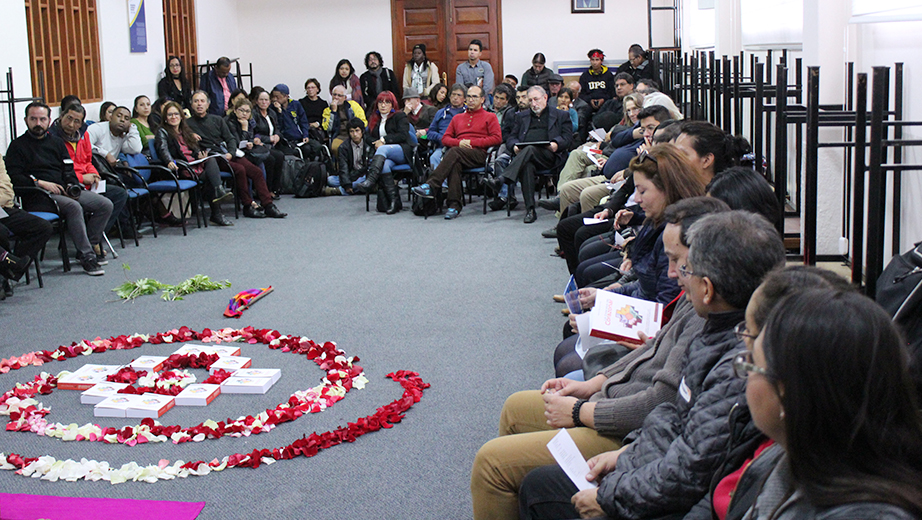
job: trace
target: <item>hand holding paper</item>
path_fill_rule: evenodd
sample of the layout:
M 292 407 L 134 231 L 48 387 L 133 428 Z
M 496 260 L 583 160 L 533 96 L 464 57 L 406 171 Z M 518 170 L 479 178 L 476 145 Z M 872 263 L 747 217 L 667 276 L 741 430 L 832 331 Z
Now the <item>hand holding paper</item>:
M 561 429 L 552 439 L 547 446 L 555 460 L 577 487 L 581 490 L 597 488 L 597 484 L 586 480 L 585 476 L 589 473 L 590 469 L 588 465 L 569 434 L 566 429 Z

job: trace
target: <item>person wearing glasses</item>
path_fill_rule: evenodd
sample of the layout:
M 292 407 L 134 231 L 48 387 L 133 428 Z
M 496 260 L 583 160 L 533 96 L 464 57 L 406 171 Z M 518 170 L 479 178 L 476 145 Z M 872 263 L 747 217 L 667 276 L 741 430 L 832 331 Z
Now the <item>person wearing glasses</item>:
M 323 112 L 322 128 L 331 138 L 331 149 L 334 154 L 338 154 L 338 149 L 341 144 L 348 141 L 349 137 L 348 124 L 353 118 L 358 118 L 367 124 L 365 112 L 361 105 L 357 102 L 347 98 L 346 88 L 341 85 L 335 85 L 331 91 L 331 101 L 329 105 Z
M 236 137 L 238 148 L 245 155 L 245 160 L 256 166 L 265 163 L 266 176 L 264 180 L 260 174 L 259 179 L 253 180 L 253 187 L 260 199 L 262 211 L 257 208 L 258 204 L 253 201 L 249 188 L 241 190 L 238 182 L 239 197 L 246 213 L 246 207 L 253 207 L 252 213 L 256 214 L 259 219 L 259 213 L 276 218 L 283 218 L 286 214 L 279 212 L 272 201 L 277 198 L 268 186 L 279 186 L 281 170 L 284 161 L 272 156 L 270 150 L 256 134 L 257 127 L 252 103 L 247 99 L 239 99 L 233 107 L 233 113 L 226 117 L 226 122 L 231 133 Z M 270 207 L 277 209 L 271 210 L 266 209 Z
M 461 211 L 463 194 L 460 173 L 465 168 L 471 168 L 485 164 L 488 147 L 499 145 L 502 141 L 502 132 L 495 114 L 482 109 L 485 96 L 484 89 L 478 86 L 472 86 L 467 89 L 466 97 L 467 111 L 453 117 L 441 140 L 447 150 L 444 154 L 440 163 L 425 183 L 413 188 L 413 192 L 418 196 L 426 198 L 435 197 L 437 191 L 441 189 L 443 182 L 447 181 L 448 189 L 446 201 L 448 206 L 444 219 L 451 220 L 457 218 Z
M 375 154 L 368 168 L 365 180 L 355 187 L 362 193 L 366 193 L 378 184 L 379 178 L 385 200 L 386 213 L 390 215 L 398 212 L 403 208 L 392 170 L 395 165 L 409 164 L 412 158 L 413 146 L 409 139 L 410 126 L 406 113 L 399 109 L 395 95 L 388 90 L 377 95 L 375 103 L 376 107 L 369 118 L 365 139 L 373 144 L 376 150 Z
M 617 73 L 629 73 L 635 80 L 645 79 L 649 79 L 660 83 L 659 78 L 655 66 L 649 61 L 649 52 L 644 50 L 639 44 L 632 44 L 628 51 L 628 60 L 619 66 Z
M 448 95 L 448 104 L 437 111 L 430 125 L 426 135 L 429 145 L 431 153 L 429 160 L 433 170 L 438 167 L 445 149 L 441 140 L 443 135 L 446 131 L 453 117 L 465 111 L 465 103 L 467 91 L 467 87 L 461 84 L 454 84 Z
M 598 482 L 598 487 L 579 491 L 559 466 L 545 466 L 529 473 L 523 481 L 519 497 L 522 518 L 565 519 L 581 517 L 640 518 L 682 517 L 707 495 L 711 478 L 725 460 L 728 442 L 738 433 L 737 422 L 743 419 L 746 382 L 734 375 L 733 359 L 746 348 L 733 330 L 744 317 L 744 312 L 754 291 L 769 272 L 784 265 L 785 251 L 781 236 L 764 217 L 741 211 L 729 211 L 706 216 L 691 226 L 688 232 L 689 250 L 686 263 L 677 267 L 678 281 L 698 315 L 706 319 L 702 333 L 689 344 L 676 398 L 658 405 L 645 419 L 641 427 L 626 437 L 624 447 L 592 457 L 588 462 L 590 470 L 585 479 Z

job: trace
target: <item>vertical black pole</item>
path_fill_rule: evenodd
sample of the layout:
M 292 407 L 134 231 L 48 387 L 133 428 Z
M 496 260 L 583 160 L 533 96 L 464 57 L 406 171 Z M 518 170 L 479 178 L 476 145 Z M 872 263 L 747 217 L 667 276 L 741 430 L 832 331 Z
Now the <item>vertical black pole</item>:
M 739 56 L 734 56 L 733 63 L 733 72 L 734 76 L 733 81 L 733 96 L 734 100 L 733 104 L 734 108 L 734 131 L 735 135 L 742 135 L 742 100 L 740 94 L 740 85 L 742 80 L 741 65 L 741 61 Z
M 874 297 L 876 293 L 876 283 L 883 267 L 885 211 L 886 199 L 886 172 L 882 169 L 883 153 L 883 141 L 885 133 L 884 121 L 886 116 L 886 96 L 889 84 L 889 67 L 873 67 L 873 73 L 869 148 L 868 195 L 868 228 L 866 266 L 866 279 L 867 295 Z
M 851 206 L 852 168 L 853 148 L 845 147 L 845 158 L 843 172 L 843 202 L 842 227 L 844 237 L 849 237 L 851 229 L 851 220 L 849 214 L 849 209 Z M 846 99 L 845 110 L 851 112 L 855 110 L 854 105 L 854 62 L 846 62 Z M 845 142 L 852 142 L 854 135 L 854 129 L 849 126 L 845 126 Z
M 891 253 L 894 257 L 902 252 L 901 244 L 901 191 L 902 171 L 893 171 L 892 212 L 892 242 Z M 903 63 L 895 63 L 894 115 L 893 120 L 900 123 L 903 118 Z M 893 164 L 902 164 L 902 147 L 897 145 L 893 147 Z M 902 125 L 898 124 L 894 128 L 893 139 L 899 141 L 902 137 Z
M 816 265 L 816 249 L 818 170 L 818 158 L 819 94 L 819 67 L 808 67 L 806 130 L 806 156 L 804 200 L 802 213 L 804 222 L 803 252 L 805 265 Z
M 855 109 L 856 113 L 855 126 L 854 170 L 853 193 L 851 256 L 852 283 L 861 287 L 863 278 L 865 203 L 867 118 L 867 96 L 868 82 L 867 73 L 859 73 L 857 76 Z
M 763 148 L 764 138 L 763 133 L 764 125 L 763 121 L 764 107 L 764 87 L 763 83 L 764 73 L 764 64 L 756 62 L 754 70 L 755 88 L 753 117 L 754 123 L 754 132 L 752 138 L 755 163 L 757 171 L 764 173 L 763 162 Z
M 787 177 L 787 165 L 788 161 L 787 150 L 787 120 L 786 116 L 787 106 L 786 90 L 787 70 L 782 64 L 777 64 L 777 74 L 775 122 L 775 161 L 774 165 L 775 177 L 775 192 L 780 206 L 786 213 Z
M 731 100 L 732 100 L 731 88 L 730 59 L 726 56 L 724 56 L 722 66 L 723 64 L 723 72 L 722 76 L 723 82 L 723 118 L 722 127 L 725 132 L 730 132 L 732 124 Z
M 798 195 L 802 184 L 803 162 L 803 124 L 797 123 L 795 126 L 795 136 L 794 140 L 795 154 L 794 166 L 795 168 L 795 180 L 794 184 L 797 188 Z M 802 63 L 802 59 L 798 57 L 795 61 L 795 91 L 794 96 L 795 102 L 800 106 L 803 102 L 803 74 L 801 69 Z M 798 196 L 792 198 L 795 208 L 799 211 L 801 198 Z M 785 63 L 787 66 L 787 57 L 785 53 Z
M 717 91 L 717 84 L 718 68 L 717 66 L 715 52 L 711 49 L 708 56 L 708 80 L 707 84 L 708 96 L 708 102 L 709 106 L 707 111 L 709 115 L 709 121 L 716 122 L 717 120 L 717 105 L 716 101 Z

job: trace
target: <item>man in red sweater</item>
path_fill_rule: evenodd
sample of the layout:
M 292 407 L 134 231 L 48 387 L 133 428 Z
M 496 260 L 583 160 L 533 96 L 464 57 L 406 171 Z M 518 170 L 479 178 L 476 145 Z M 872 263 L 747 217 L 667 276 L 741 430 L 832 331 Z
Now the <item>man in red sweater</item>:
M 488 147 L 499 145 L 502 141 L 502 132 L 495 114 L 488 112 L 482 108 L 484 101 L 484 90 L 477 86 L 468 87 L 466 98 L 467 109 L 464 113 L 454 116 L 441 140 L 443 146 L 450 147 L 444 154 L 440 163 L 426 182 L 412 189 L 420 197 L 433 197 L 436 190 L 440 190 L 443 182 L 447 179 L 448 185 L 447 202 L 448 208 L 444 219 L 453 219 L 459 217 L 463 194 L 460 174 L 463 169 L 481 166 L 486 162 Z

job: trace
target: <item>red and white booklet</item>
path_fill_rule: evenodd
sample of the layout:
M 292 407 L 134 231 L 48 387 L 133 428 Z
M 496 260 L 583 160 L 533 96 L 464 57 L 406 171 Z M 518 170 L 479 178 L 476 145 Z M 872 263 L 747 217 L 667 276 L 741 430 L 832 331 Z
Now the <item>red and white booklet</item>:
M 616 341 L 623 341 L 636 343 L 641 341 L 638 332 L 642 332 L 648 337 L 654 337 L 662 326 L 663 310 L 662 304 L 605 291 L 599 290 L 596 294 L 595 304 L 590 312 L 590 336 Z

